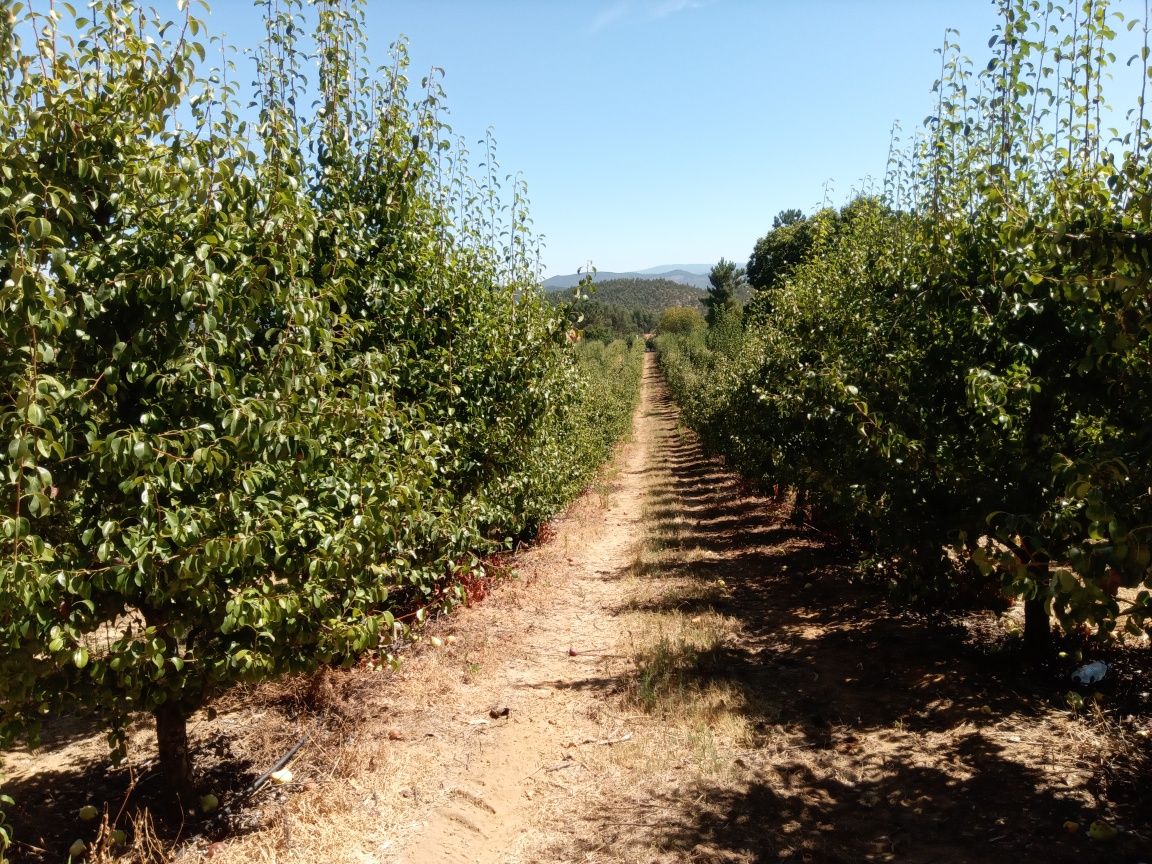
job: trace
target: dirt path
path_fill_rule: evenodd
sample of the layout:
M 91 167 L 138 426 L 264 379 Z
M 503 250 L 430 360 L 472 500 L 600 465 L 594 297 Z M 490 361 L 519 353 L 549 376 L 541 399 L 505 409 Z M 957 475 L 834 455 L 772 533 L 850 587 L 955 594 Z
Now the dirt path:
M 614 614 L 623 596 L 620 577 L 634 561 L 643 538 L 643 502 L 648 489 L 655 416 L 652 410 L 654 370 L 649 364 L 642 402 L 635 418 L 633 438 L 618 457 L 616 466 L 576 519 L 570 514 L 549 546 L 525 557 L 518 565 L 529 579 L 553 581 L 546 590 L 550 602 L 519 617 L 516 639 L 503 647 L 501 664 L 471 679 L 466 690 L 459 691 L 458 717 L 479 718 L 471 734 L 459 735 L 451 751 L 456 766 L 438 783 L 449 799 L 434 806 L 413 839 L 401 849 L 394 860 L 411 864 L 439 862 L 494 864 L 514 859 L 534 845 L 538 814 L 568 792 L 570 774 L 588 772 L 579 755 L 583 749 L 625 743 L 631 736 L 621 718 L 610 717 L 598 704 L 598 691 L 628 672 L 628 659 L 616 652 L 623 635 L 620 618 Z M 587 505 L 602 504 L 599 514 Z
M 1148 848 L 1148 799 L 1111 766 L 1109 742 L 1056 706 L 1061 698 L 995 651 L 987 638 L 988 619 L 951 623 L 892 611 L 872 587 L 855 585 L 848 562 L 816 533 L 790 525 L 783 505 L 751 495 L 685 437 L 649 356 L 643 401 L 610 496 L 611 507 L 562 524 L 557 544 L 582 539 L 556 571 L 556 545 L 538 550 L 526 569 L 562 578 L 520 625 L 523 635 L 506 647 L 505 662 L 474 683 L 483 695 L 464 713 L 479 714 L 489 701 L 511 707 L 508 720 L 460 744 L 458 769 L 440 781 L 450 800 L 433 809 L 393 860 L 398 862 L 657 861 L 742 862 L 785 861 L 1137 861 Z M 1084 835 L 1095 818 L 1128 830 L 1116 841 L 1098 844 Z
M 1152 859 L 1146 747 L 1125 750 L 1119 742 L 1150 733 L 1148 706 L 1132 705 L 1123 737 L 1111 711 L 1088 723 L 1063 707 L 1066 673 L 1046 679 L 1018 668 L 990 617 L 934 619 L 891 610 L 877 587 L 859 584 L 848 561 L 826 537 L 789 523 L 785 505 L 750 494 L 684 434 L 649 355 L 634 433 L 600 483 L 554 524 L 554 537 L 516 559 L 517 578 L 501 585 L 484 601 L 431 626 L 440 647 L 426 640 L 396 674 L 334 673 L 293 690 L 275 686 L 240 696 L 197 731 L 200 749 L 219 748 L 223 764 L 265 766 L 306 730 L 324 728 L 293 766 L 294 781 L 247 804 L 229 836 L 186 838 L 176 855 L 180 861 L 528 864 L 639 862 L 1013 862 L 1138 864 Z M 1099 818 L 1122 831 L 1112 842 L 1090 840 L 1086 828 Z

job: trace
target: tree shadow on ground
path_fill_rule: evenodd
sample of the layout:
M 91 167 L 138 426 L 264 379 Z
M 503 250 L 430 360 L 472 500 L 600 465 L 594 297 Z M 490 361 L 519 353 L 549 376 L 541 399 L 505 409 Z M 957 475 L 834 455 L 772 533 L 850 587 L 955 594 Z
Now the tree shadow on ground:
M 41 769 L 32 777 L 6 778 L 3 789 L 16 803 L 5 810 L 7 818 L 15 827 L 15 862 L 58 862 L 68 857 L 63 853 L 76 838 L 91 844 L 99 831 L 100 820 L 84 822 L 77 815 L 81 807 L 92 803 L 107 816 L 111 827 L 127 831 L 130 845 L 135 816 L 147 810 L 152 825 L 168 844 L 197 833 L 209 835 L 236 834 L 258 827 L 259 821 L 251 809 L 245 814 L 246 824 L 241 824 L 228 814 L 211 818 L 199 816 L 192 801 L 185 812 L 175 803 L 153 760 L 138 761 L 120 766 L 111 766 L 106 752 L 91 752 L 52 769 Z M 235 799 L 258 775 L 251 761 L 233 750 L 230 737 L 217 733 L 195 742 L 192 750 L 198 766 L 197 783 L 204 789 L 210 789 L 222 799 Z
M 916 763 L 916 751 L 894 747 L 886 756 L 891 766 L 880 777 L 858 780 L 826 770 L 817 759 L 781 761 L 771 773 L 750 771 L 751 779 L 738 785 L 697 783 L 658 792 L 636 803 L 632 821 L 660 826 L 655 845 L 676 861 L 726 861 L 753 864 L 786 861 L 823 862 L 899 861 L 914 864 L 1002 861 L 1051 861 L 1116 860 L 1117 846 L 1105 852 L 1081 848 L 1070 838 L 1037 836 L 1021 824 L 1016 789 L 1042 784 L 1041 774 L 1001 757 L 996 747 L 974 732 L 945 754 L 968 771 L 945 771 Z M 632 844 L 651 846 L 654 832 L 614 820 L 615 812 L 602 812 L 597 820 L 598 842 L 606 841 L 622 851 Z M 1049 812 L 1055 821 L 1079 815 L 1076 805 L 1047 791 L 1031 791 L 1030 808 Z
M 648 512 L 658 544 L 686 553 L 680 561 L 629 568 L 629 576 L 689 576 L 710 590 L 629 601 L 616 610 L 700 614 L 711 612 L 739 620 L 741 638 L 703 650 L 682 650 L 675 658 L 678 685 L 703 690 L 719 684 L 740 695 L 732 709 L 743 716 L 754 737 L 732 767 L 733 781 L 693 780 L 638 792 L 630 803 L 606 804 L 591 816 L 570 857 L 593 856 L 609 848 L 622 860 L 656 847 L 665 861 L 734 862 L 1027 862 L 1136 862 L 1152 856 L 1149 792 L 1138 783 L 1108 788 L 1099 778 L 1101 762 L 1067 737 L 1077 728 L 1064 705 L 1068 669 L 1031 670 L 1010 653 L 976 639 L 957 619 L 891 608 L 881 587 L 858 581 L 850 554 L 820 534 L 789 524 L 786 502 L 748 494 L 745 485 L 682 436 L 653 450 L 667 472 L 650 487 Z M 1125 833 L 1108 844 L 1087 838 L 1087 824 L 1098 817 L 1121 826 Z M 676 428 L 675 408 L 665 400 L 653 412 L 668 435 Z M 602 675 L 584 683 L 609 694 L 625 688 L 618 676 Z M 1065 821 L 1081 826 L 1069 834 Z

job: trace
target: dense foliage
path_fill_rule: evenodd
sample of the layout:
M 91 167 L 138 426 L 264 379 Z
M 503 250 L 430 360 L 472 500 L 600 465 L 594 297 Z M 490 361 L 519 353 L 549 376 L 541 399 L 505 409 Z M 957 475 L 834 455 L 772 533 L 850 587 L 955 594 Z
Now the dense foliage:
M 641 279 L 637 278 L 598 280 L 587 293 L 598 302 L 649 312 L 659 313 L 673 306 L 694 306 L 703 302 L 705 293 L 696 287 L 664 278 Z M 557 299 L 567 299 L 564 292 L 552 292 Z
M 658 319 L 658 313 L 651 310 L 604 302 L 594 297 L 571 304 L 568 308 L 568 318 L 573 327 L 579 329 L 587 339 L 608 342 L 617 339 L 626 339 L 635 335 L 648 333 L 652 331 Z
M 434 78 L 411 98 L 402 44 L 383 70 L 363 67 L 362 3 L 325 0 L 306 10 L 293 0 L 266 3 L 268 36 L 258 55 L 257 119 L 241 120 L 227 69 L 202 73 L 205 54 L 198 19 L 152 20 L 127 1 L 95 0 L 81 18 L 64 2 L 40 14 L 9 5 L 0 14 L 0 426 L 6 454 L 0 526 L 0 739 L 25 732 L 44 714 L 84 707 L 105 715 L 115 743 L 129 713 L 148 710 L 156 716 L 162 761 L 177 789 L 185 791 L 191 774 L 184 723 L 190 712 L 229 684 L 342 661 L 386 646 L 405 625 L 398 619 L 453 600 L 455 577 L 481 566 L 481 556 L 531 532 L 587 481 L 621 426 L 621 404 L 638 379 L 636 349 L 566 347 L 564 318 L 536 290 L 536 266 L 521 187 L 502 198 L 490 152 L 480 181 L 471 180 L 468 155 L 447 137 Z M 316 28 L 310 54 L 296 41 L 306 20 Z M 319 79 L 309 85 L 304 70 L 315 61 Z
M 554 303 L 567 305 L 569 320 L 572 326 L 581 330 L 586 338 L 604 341 L 610 341 L 653 332 L 662 313 L 670 308 L 681 307 L 701 308 L 707 294 L 692 286 L 661 278 L 647 279 L 628 278 L 593 282 L 589 280 L 576 290 L 577 298 L 573 303 L 572 294 L 566 291 L 553 291 L 547 295 Z
M 697 308 L 689 307 L 672 307 L 664 312 L 660 317 L 655 331 L 657 335 L 670 334 L 677 334 L 686 335 L 698 330 L 702 330 L 706 324 L 706 320 Z
M 565 434 L 556 437 L 578 451 L 573 460 L 577 465 L 598 466 L 615 445 L 630 430 L 633 413 L 639 400 L 646 342 L 642 337 L 634 336 L 627 339 L 618 339 L 608 342 L 584 339 L 577 346 L 575 352 L 585 389 L 580 402 L 581 408 L 578 412 L 568 412 L 565 421 L 570 427 Z M 566 491 L 568 497 L 582 489 L 590 478 L 586 472 L 571 478 L 571 486 Z
M 745 269 L 722 257 L 709 273 L 709 287 L 703 302 L 706 309 L 706 320 L 709 325 L 715 326 L 725 317 L 739 312 L 741 304 L 739 296 L 741 288 L 746 284 Z
M 1104 637 L 1120 626 L 1138 634 L 1148 625 L 1152 561 L 1152 194 L 1149 183 L 1149 123 L 1142 94 L 1125 133 L 1112 139 L 1101 127 L 1102 87 L 1118 36 L 1107 2 L 1088 0 L 1066 11 L 1052 3 L 1003 0 L 992 60 L 977 74 L 951 41 L 943 48 L 938 103 L 923 138 L 892 162 L 884 199 L 865 198 L 778 226 L 757 245 L 749 270 L 759 291 L 741 322 L 723 319 L 707 332 L 659 339 L 662 363 L 687 418 L 708 445 L 754 478 L 795 487 L 808 516 L 841 527 L 897 565 L 902 587 L 953 594 L 967 584 L 991 585 L 1026 599 L 1026 641 L 1037 651 L 1047 646 L 1050 611 L 1067 630 L 1087 624 Z M 1146 22 L 1132 22 L 1138 68 L 1146 88 L 1151 73 Z
M 772 230 L 757 241 L 750 256 L 746 274 L 748 283 L 758 291 L 765 291 L 783 283 L 791 274 L 792 270 L 807 257 L 813 240 L 812 223 L 804 218 L 801 211 L 795 208 L 780 212 L 774 219 Z

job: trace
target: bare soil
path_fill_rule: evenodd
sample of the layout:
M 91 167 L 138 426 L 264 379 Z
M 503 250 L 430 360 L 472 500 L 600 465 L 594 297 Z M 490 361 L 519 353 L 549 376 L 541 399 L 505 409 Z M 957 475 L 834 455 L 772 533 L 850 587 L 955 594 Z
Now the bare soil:
M 139 861 L 288 862 L 734 862 L 1128 862 L 1152 861 L 1148 647 L 1092 653 L 1114 664 L 1108 680 L 1080 693 L 1090 707 L 1076 712 L 1066 702 L 1075 656 L 1037 670 L 1018 658 L 1012 620 L 987 613 L 931 614 L 892 607 L 882 587 L 860 580 L 850 551 L 812 528 L 791 523 L 788 503 L 753 494 L 683 432 L 650 357 L 633 435 L 593 489 L 552 526 L 549 540 L 515 558 L 515 576 L 494 586 L 485 600 L 433 624 L 396 673 L 372 665 L 233 693 L 193 727 L 203 785 L 220 795 L 224 817 L 129 825 L 131 854 Z M 123 800 L 145 800 L 154 776 L 148 727 L 135 730 L 131 764 L 114 772 L 107 767 L 102 739 L 77 721 L 58 721 L 43 748 L 3 754 L 4 790 L 15 796 L 16 861 L 64 861 L 67 844 L 96 830 L 76 822 L 75 811 L 90 800 L 117 817 Z M 244 790 L 306 734 L 312 736 L 290 765 L 292 779 L 245 796 Z M 1117 831 L 1111 840 L 1091 839 L 1088 828 L 1098 820 Z M 134 804 L 118 818 L 127 826 Z

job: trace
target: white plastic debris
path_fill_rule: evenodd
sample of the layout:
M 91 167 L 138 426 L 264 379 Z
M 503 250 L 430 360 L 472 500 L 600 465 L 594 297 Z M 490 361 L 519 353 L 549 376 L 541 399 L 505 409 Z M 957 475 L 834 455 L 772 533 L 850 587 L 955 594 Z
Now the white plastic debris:
M 1080 684 L 1084 685 L 1098 682 L 1104 678 L 1109 668 L 1107 664 L 1101 661 L 1095 661 L 1079 668 L 1073 672 L 1071 676 L 1073 680 Z

